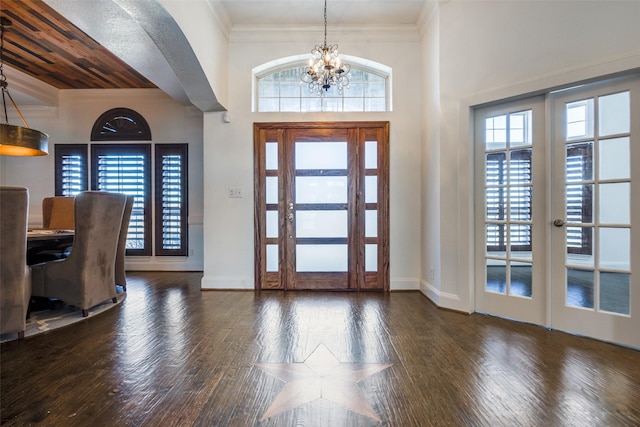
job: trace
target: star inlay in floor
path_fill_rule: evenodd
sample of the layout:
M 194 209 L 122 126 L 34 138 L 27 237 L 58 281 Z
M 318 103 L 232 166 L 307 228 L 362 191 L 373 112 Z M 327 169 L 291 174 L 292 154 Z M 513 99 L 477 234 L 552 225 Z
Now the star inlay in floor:
M 307 358 L 303 363 L 267 364 L 255 364 L 256 367 L 285 382 L 286 384 L 262 417 L 260 421 L 319 399 L 325 399 L 348 409 L 377 421 L 381 421 L 357 383 L 393 365 L 389 364 L 341 363 L 328 349 L 324 344 L 320 344 Z

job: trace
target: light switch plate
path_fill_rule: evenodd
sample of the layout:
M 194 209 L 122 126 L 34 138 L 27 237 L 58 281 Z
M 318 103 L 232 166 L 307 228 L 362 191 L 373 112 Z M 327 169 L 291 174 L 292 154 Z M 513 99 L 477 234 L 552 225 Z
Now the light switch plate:
M 240 187 L 229 187 L 229 198 L 242 198 L 243 196 L 243 189 Z

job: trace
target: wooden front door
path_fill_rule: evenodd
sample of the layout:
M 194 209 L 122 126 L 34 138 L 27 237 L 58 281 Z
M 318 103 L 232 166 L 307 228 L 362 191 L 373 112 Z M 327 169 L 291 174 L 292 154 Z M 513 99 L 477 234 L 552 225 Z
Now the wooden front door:
M 330 123 L 256 123 L 254 127 L 256 288 L 261 289 L 388 290 L 389 277 L 388 174 L 388 122 L 334 122 Z

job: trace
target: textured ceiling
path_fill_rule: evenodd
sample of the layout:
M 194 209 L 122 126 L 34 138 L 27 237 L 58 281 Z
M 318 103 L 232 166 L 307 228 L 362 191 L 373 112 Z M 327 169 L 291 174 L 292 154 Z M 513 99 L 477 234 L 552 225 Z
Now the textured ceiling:
M 42 1 L 22 0 L 2 0 L 0 4 L 0 14 L 12 21 L 11 27 L 5 29 L 4 49 L 3 53 L 4 63 L 59 89 L 118 88 L 152 88 L 156 86 L 53 10 Z

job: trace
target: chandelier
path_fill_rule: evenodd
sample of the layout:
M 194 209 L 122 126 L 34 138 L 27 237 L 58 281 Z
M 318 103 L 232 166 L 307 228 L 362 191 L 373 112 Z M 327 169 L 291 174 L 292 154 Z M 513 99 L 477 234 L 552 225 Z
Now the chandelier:
M 338 53 L 338 45 L 327 45 L 327 0 L 324 1 L 324 43 L 322 46 L 316 45 L 311 52 L 308 66 L 302 74 L 301 77 L 302 82 L 307 83 L 311 93 L 315 93 L 321 96 L 333 86 L 337 88 L 338 94 L 342 95 L 344 88 L 348 88 L 350 67 L 348 64 L 343 64 L 340 59 Z
M 40 156 L 48 154 L 48 136 L 42 132 L 29 128 L 24 118 L 8 90 L 8 86 L 4 72 L 4 30 L 12 25 L 11 21 L 4 17 L 0 17 L 0 82 L 5 123 L 0 123 L 0 154 L 14 156 Z M 9 124 L 7 111 L 6 98 L 8 97 L 23 123 L 24 127 L 16 126 Z

